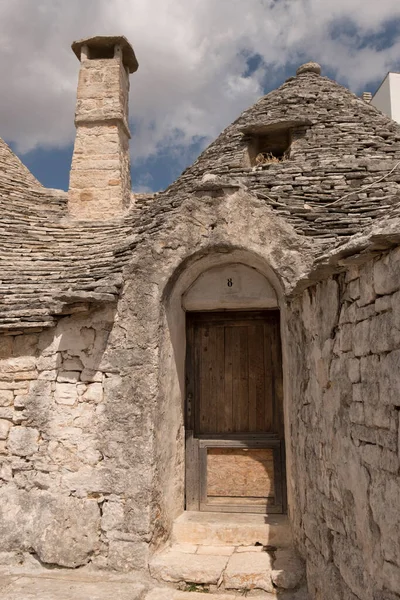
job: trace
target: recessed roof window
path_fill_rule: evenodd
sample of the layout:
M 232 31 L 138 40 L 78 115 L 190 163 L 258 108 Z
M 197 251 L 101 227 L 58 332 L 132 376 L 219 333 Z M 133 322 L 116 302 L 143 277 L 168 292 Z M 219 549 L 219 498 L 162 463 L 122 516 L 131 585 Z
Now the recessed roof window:
M 281 130 L 264 135 L 255 136 L 249 140 L 249 144 L 248 149 L 250 162 L 252 166 L 262 165 L 263 164 L 273 162 L 280 162 L 289 156 L 291 137 L 289 130 Z
M 292 142 L 292 132 L 300 127 L 303 127 L 311 123 L 302 121 L 289 121 L 266 125 L 249 125 L 242 130 L 245 135 L 245 139 L 247 143 L 247 161 L 250 166 L 255 167 L 267 164 L 281 162 L 290 158 L 290 150 Z

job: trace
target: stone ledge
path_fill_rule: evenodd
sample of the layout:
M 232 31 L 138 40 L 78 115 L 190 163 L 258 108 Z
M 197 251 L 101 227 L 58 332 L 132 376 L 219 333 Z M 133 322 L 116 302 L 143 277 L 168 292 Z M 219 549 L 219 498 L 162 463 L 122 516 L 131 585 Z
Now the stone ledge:
M 159 580 L 178 583 L 182 581 L 201 584 L 217 584 L 227 564 L 229 557 L 225 556 L 188 554 L 175 551 L 172 549 L 155 556 L 150 563 L 150 572 L 153 577 Z
M 186 511 L 175 520 L 173 527 L 172 539 L 173 543 L 186 543 L 213 546 L 254 546 L 257 542 L 265 546 L 270 545 L 289 548 L 292 544 L 292 536 L 290 524 L 287 516 L 283 515 L 270 516 L 266 519 L 263 515 L 215 513 Z

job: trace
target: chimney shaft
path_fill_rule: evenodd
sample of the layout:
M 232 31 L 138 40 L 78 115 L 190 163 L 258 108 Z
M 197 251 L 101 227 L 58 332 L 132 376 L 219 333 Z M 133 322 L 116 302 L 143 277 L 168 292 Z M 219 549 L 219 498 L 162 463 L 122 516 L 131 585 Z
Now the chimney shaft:
M 73 218 L 95 220 L 108 219 L 122 214 L 129 207 L 131 192 L 129 145 L 130 134 L 128 120 L 129 73 L 136 72 L 138 65 L 132 48 L 124 37 L 105 37 L 101 36 L 74 42 L 71 46 L 81 63 L 79 77 L 75 118 L 76 136 L 70 176 L 68 203 L 69 213 Z
M 363 92 L 362 94 L 362 98 L 366 103 L 370 103 L 372 99 L 372 93 L 370 92 Z

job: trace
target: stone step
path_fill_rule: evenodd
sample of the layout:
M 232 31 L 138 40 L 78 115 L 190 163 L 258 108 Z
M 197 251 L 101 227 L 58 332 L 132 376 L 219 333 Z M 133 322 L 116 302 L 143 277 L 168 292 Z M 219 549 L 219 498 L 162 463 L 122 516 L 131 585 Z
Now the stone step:
M 286 515 L 267 516 L 263 515 L 249 514 L 186 511 L 174 521 L 172 533 L 172 542 L 179 544 L 198 544 L 210 546 L 222 545 L 227 546 L 253 546 L 258 543 L 264 546 L 271 546 L 283 548 L 292 546 L 292 537 L 289 519 Z
M 188 582 L 198 584 L 217 584 L 229 560 L 229 556 L 204 555 L 190 554 L 185 552 L 181 552 L 172 546 L 171 548 L 153 557 L 150 563 L 150 572 L 151 576 L 158 580 L 177 583 L 182 582 Z
M 185 544 L 183 545 L 173 545 L 162 552 L 154 556 L 150 562 L 150 573 L 152 577 L 160 581 L 178 584 L 192 584 L 203 585 L 208 587 L 212 586 L 227 590 L 239 590 L 246 592 L 253 590 L 260 590 L 274 594 L 279 587 L 280 592 L 286 590 L 295 590 L 304 580 L 304 566 L 294 551 L 288 548 L 282 548 L 267 552 L 264 546 L 245 547 L 225 546 L 200 546 Z

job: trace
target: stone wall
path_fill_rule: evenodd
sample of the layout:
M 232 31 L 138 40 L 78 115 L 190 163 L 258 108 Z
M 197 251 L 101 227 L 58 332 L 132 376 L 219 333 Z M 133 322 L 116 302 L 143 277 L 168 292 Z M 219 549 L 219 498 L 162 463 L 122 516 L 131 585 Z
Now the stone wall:
M 56 327 L 38 334 L 3 336 L 0 361 L 1 435 L 0 537 L 4 553 L 34 553 L 42 562 L 72 567 L 90 562 L 100 567 L 118 569 L 146 569 L 149 553 L 168 538 L 173 518 L 183 509 L 184 447 L 183 425 L 185 326 L 182 296 L 204 270 L 234 262 L 254 267 L 274 285 L 283 315 L 283 356 L 285 376 L 285 428 L 288 441 L 287 464 L 290 513 L 299 546 L 308 560 L 309 586 L 315 600 L 395 600 L 400 576 L 398 446 L 397 364 L 399 351 L 400 251 L 395 250 L 329 279 L 284 304 L 297 282 L 311 271 L 312 253 L 306 240 L 295 235 L 293 229 L 255 197 L 241 190 L 219 197 L 189 198 L 173 211 L 164 213 L 164 219 L 132 253 L 118 306 L 61 319 Z
M 181 296 L 203 271 L 218 265 L 237 262 L 254 267 L 268 278 L 282 298 L 281 282 L 286 289 L 310 268 L 312 253 L 307 243 L 260 201 L 242 191 L 217 198 L 189 199 L 173 212 L 165 213 L 163 221 L 132 253 L 124 272 L 124 285 L 117 307 L 61 319 L 56 327 L 39 334 L 3 336 L 1 371 L 4 375 L 3 439 L 0 515 L 0 539 L 6 552 L 32 552 L 43 562 L 75 567 L 90 561 L 97 566 L 122 570 L 146 568 L 150 552 L 168 539 L 172 521 L 184 508 L 184 431 L 183 426 L 185 323 Z M 14 389 L 18 400 L 14 409 Z
M 31 553 L 44 563 L 75 567 L 91 561 L 100 567 L 121 569 L 145 567 L 148 545 L 141 541 L 141 533 L 146 534 L 146 520 L 141 518 L 141 528 L 135 521 L 135 495 L 142 494 L 139 468 L 131 458 L 137 444 L 128 433 L 124 445 L 124 425 L 128 430 L 134 419 L 139 420 L 138 408 L 130 408 L 134 396 L 127 393 L 123 409 L 116 388 L 121 384 L 120 369 L 110 362 L 107 347 L 113 353 L 115 333 L 113 329 L 114 310 L 110 308 L 90 314 L 62 319 L 55 329 L 35 334 L 2 336 L 0 346 L 0 530 L 2 561 Z
M 129 168 L 129 140 L 125 128 L 119 123 L 108 122 L 101 124 L 95 123 L 78 126 L 75 142 L 68 197 L 68 203 L 70 214 L 76 218 L 97 220 L 111 218 L 123 212 L 129 206 L 131 186 Z
M 299 542 L 307 559 L 309 589 L 314 600 L 333 598 L 348 600 L 392 600 L 400 598 L 400 488 L 399 465 L 400 349 L 400 248 L 361 264 L 352 266 L 346 272 L 305 291 L 302 297 L 291 302 L 288 319 L 289 367 L 293 385 L 290 412 L 290 441 L 292 452 L 292 487 L 294 491 L 292 517 Z
M 235 263 L 243 264 L 254 268 L 272 284 L 282 306 L 284 293 L 310 268 L 311 253 L 306 239 L 296 236 L 293 229 L 256 198 L 242 190 L 213 197 L 205 194 L 200 198 L 188 198 L 172 213 L 163 213 L 163 223 L 153 228 L 152 235 L 134 250 L 129 268 L 125 273 L 125 290 L 119 305 L 120 324 L 126 332 L 124 344 L 133 348 L 140 344 L 137 360 L 141 359 L 142 363 L 133 365 L 131 372 L 132 382 L 149 420 L 149 427 L 154 427 L 154 445 L 152 457 L 143 457 L 143 464 L 147 464 L 149 470 L 153 459 L 151 516 L 153 549 L 168 538 L 173 520 L 184 508 L 184 429 L 183 424 L 185 389 L 185 317 L 182 305 L 182 296 L 199 276 L 210 268 Z

